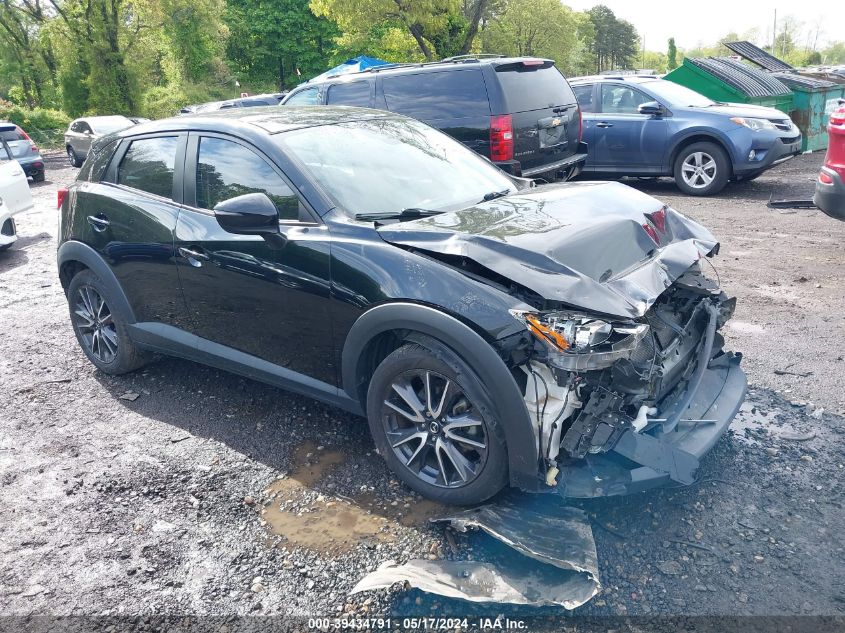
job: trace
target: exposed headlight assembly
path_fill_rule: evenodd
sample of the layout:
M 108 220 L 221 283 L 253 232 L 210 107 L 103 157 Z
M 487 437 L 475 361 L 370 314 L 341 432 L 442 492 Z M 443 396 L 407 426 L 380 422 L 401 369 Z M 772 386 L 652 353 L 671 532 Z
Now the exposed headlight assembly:
M 649 331 L 648 324 L 624 323 L 613 323 L 584 315 L 562 312 L 550 312 L 542 313 L 511 310 L 511 314 L 526 325 L 527 329 L 539 340 L 546 345 L 550 364 L 567 371 L 583 371 L 601 369 L 609 366 L 621 359 L 630 358 L 636 348 Z
M 729 119 L 735 123 L 743 126 L 755 131 L 766 130 L 777 130 L 778 128 L 773 122 L 766 119 L 758 118 L 736 117 Z

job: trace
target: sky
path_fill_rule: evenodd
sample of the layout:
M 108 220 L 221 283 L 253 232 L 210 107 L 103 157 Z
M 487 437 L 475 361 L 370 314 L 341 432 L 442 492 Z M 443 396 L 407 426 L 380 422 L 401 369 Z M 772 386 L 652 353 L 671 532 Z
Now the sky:
M 757 28 L 761 37 L 759 43 L 770 41 L 776 8 L 779 21 L 787 15 L 791 15 L 814 31 L 817 23 L 821 24 L 820 44 L 833 40 L 845 40 L 845 23 L 841 15 L 840 2 L 813 0 L 807 3 L 807 8 L 802 8 L 801 3 L 771 2 L 756 0 L 707 0 L 703 2 L 646 2 L 634 0 L 562 0 L 563 4 L 579 11 L 587 10 L 598 4 L 603 4 L 611 9 L 618 18 L 632 22 L 640 35 L 645 37 L 646 50 L 665 51 L 669 37 L 674 37 L 679 48 L 687 49 L 714 43 L 729 32 L 735 32 L 741 35 L 753 28 Z

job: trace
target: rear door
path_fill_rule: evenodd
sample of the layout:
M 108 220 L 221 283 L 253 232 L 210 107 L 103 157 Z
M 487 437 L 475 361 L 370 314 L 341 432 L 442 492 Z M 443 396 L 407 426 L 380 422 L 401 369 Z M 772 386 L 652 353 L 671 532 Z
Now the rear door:
M 80 156 L 87 156 L 87 154 L 90 150 L 94 134 L 92 129 L 88 122 L 84 121 L 78 121 L 78 133 L 73 143 L 73 147 Z
M 550 60 L 525 60 L 495 65 L 495 75 L 501 88 L 504 110 L 494 114 L 511 114 L 514 138 L 514 159 L 520 161 L 523 174 L 540 173 L 543 167 L 565 159 L 577 152 L 580 123 L 576 99 L 567 81 Z
M 619 173 L 647 173 L 662 171 L 667 140 L 667 123 L 665 118 L 638 113 L 638 106 L 644 103 L 653 102 L 653 98 L 630 84 L 606 82 L 600 84 L 599 100 L 600 112 L 585 120 L 585 133 L 589 133 L 592 140 L 590 149 L 591 167 Z
M 77 181 L 75 192 L 77 203 L 73 239 L 81 240 L 99 252 L 111 268 L 125 292 L 139 322 L 159 322 L 178 326 L 186 311 L 180 292 L 173 250 L 173 237 L 181 201 L 181 167 L 187 135 L 173 132 L 123 139 L 109 164 L 103 180 L 99 182 Z
M 435 72 L 407 73 L 381 76 L 381 89 L 376 96 L 376 107 L 405 115 L 417 119 L 443 131 L 473 150 L 489 157 L 490 153 L 489 129 L 491 112 L 487 89 L 481 68 L 451 68 Z

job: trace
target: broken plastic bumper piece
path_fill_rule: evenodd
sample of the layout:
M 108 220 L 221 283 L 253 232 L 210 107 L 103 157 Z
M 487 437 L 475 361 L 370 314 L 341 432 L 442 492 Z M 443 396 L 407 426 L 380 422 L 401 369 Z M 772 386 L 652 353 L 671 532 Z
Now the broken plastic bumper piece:
M 564 497 L 585 498 L 630 494 L 674 481 L 684 484 L 692 484 L 700 460 L 727 430 L 745 398 L 748 380 L 739 365 L 742 356 L 727 353 L 712 359 L 698 378 L 698 383 L 691 396 L 680 394 L 677 401 L 681 404 L 688 399 L 687 405 L 673 416 L 676 424 L 669 430 L 659 424 L 640 432 L 629 429 L 624 432 L 608 452 L 588 455 L 578 462 L 561 466 L 557 489 Z M 675 402 L 662 402 L 661 410 L 677 410 Z

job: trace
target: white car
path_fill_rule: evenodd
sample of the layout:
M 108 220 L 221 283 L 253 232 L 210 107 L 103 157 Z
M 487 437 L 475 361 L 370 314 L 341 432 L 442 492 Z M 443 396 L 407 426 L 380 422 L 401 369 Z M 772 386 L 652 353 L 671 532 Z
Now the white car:
M 17 239 L 16 225 L 13 216 L 31 209 L 34 205 L 27 178 L 21 165 L 15 160 L 11 160 L 4 148 L 0 147 L 0 251 L 8 249 Z

